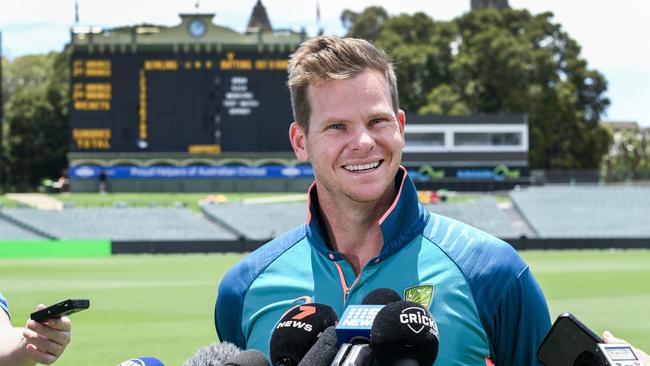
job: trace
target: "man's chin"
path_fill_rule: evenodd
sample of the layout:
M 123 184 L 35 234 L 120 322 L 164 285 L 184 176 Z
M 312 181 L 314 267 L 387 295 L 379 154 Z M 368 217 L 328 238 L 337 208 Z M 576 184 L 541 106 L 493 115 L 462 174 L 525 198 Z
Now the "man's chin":
M 359 203 L 375 203 L 384 199 L 386 195 L 391 194 L 388 192 L 386 187 L 368 187 L 367 185 L 363 185 L 349 191 L 345 193 L 350 199 Z

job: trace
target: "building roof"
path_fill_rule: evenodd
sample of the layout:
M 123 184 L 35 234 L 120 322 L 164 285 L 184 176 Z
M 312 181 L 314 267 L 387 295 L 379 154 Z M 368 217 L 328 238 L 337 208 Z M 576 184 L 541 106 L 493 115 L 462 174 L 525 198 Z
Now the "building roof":
M 478 114 L 467 116 L 448 115 L 436 114 L 407 114 L 407 120 L 409 124 L 469 124 L 473 125 L 480 124 L 528 124 L 528 114 Z
M 614 131 L 627 130 L 637 130 L 639 129 L 639 125 L 637 122 L 633 121 L 601 121 L 601 124 L 608 126 L 614 130 Z
M 212 23 L 215 13 L 206 13 L 180 14 L 180 24 L 173 26 L 143 24 L 104 29 L 100 27 L 76 26 L 71 29 L 71 39 L 70 44 L 77 49 L 86 47 L 103 49 L 108 48 L 123 52 L 131 47 L 166 46 L 181 49 L 189 45 L 202 46 L 207 50 L 213 50 L 220 51 L 221 47 L 233 45 L 248 45 L 252 46 L 267 45 L 281 49 L 292 50 L 307 38 L 305 32 L 281 31 L 273 31 L 270 27 L 270 23 L 262 5 L 262 12 L 267 24 L 257 23 L 263 26 L 255 33 L 241 33 L 227 27 Z M 254 9 L 251 22 L 256 18 Z M 263 18 L 259 18 L 258 22 L 264 22 Z

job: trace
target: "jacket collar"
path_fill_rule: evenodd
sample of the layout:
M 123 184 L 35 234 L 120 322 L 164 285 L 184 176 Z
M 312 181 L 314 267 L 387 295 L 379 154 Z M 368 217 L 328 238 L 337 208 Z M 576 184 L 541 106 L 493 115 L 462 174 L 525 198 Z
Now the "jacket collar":
M 377 263 L 381 260 L 395 253 L 412 241 L 418 235 L 422 233 L 428 217 L 428 212 L 419 204 L 417 191 L 413 182 L 401 165 L 395 178 L 395 183 L 398 188 L 396 197 L 391 205 L 380 219 L 379 223 L 384 239 L 384 244 L 378 257 L 369 263 Z M 328 236 L 324 226 L 318 201 L 316 182 L 309 187 L 308 198 L 307 235 L 313 245 L 323 254 L 334 260 L 338 260 L 343 258 L 339 253 L 331 249 Z

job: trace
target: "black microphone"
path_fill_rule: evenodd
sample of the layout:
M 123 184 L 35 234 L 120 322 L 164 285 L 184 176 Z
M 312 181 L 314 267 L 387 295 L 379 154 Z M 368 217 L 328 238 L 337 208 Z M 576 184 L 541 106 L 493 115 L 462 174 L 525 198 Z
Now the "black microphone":
M 338 351 L 338 340 L 336 334 L 335 326 L 330 326 L 320 335 L 317 341 L 305 355 L 297 366 L 330 366 Z
M 437 326 L 428 311 L 420 304 L 409 301 L 399 301 L 384 306 L 376 316 L 371 329 L 371 345 L 375 359 L 380 366 L 429 366 L 433 364 L 437 356 L 439 345 L 439 335 Z
M 270 342 L 270 351 L 271 361 L 274 366 L 296 366 L 317 341 L 319 335 L 329 327 L 335 325 L 338 320 L 336 312 L 328 305 L 314 303 L 296 306 L 284 314 L 272 334 Z
M 399 294 L 395 291 L 391 289 L 387 288 L 379 288 L 372 291 L 366 295 L 362 302 L 362 305 L 386 305 L 398 301 L 402 300 Z
M 233 344 L 228 342 L 224 342 L 222 343 L 215 343 L 198 349 L 191 357 L 187 359 L 183 366 L 224 366 L 225 363 L 243 351 Z
M 249 349 L 242 352 L 234 356 L 231 360 L 227 362 L 224 366 L 270 366 L 268 361 L 262 352 L 254 349 Z

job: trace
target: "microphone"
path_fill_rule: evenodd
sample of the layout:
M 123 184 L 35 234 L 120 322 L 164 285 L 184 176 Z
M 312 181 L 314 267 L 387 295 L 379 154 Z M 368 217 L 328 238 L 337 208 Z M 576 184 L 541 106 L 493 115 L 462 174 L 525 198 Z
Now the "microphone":
M 439 345 L 439 332 L 436 324 L 427 310 L 419 304 L 411 301 L 400 301 L 386 305 L 377 315 L 371 330 L 371 346 L 376 360 L 380 366 L 429 366 L 433 364 L 437 356 Z
M 336 328 L 339 342 L 339 347 L 346 343 L 369 343 L 371 327 L 376 315 L 383 306 L 390 303 L 401 300 L 399 294 L 393 290 L 388 288 L 379 288 L 369 292 L 362 301 L 362 305 L 351 305 L 347 307 Z
M 372 351 L 370 346 L 371 328 L 375 318 L 384 305 L 392 303 L 401 300 L 400 295 L 392 289 L 386 288 L 379 288 L 368 293 L 362 302 L 362 305 L 351 305 L 347 307 L 341 319 L 336 328 L 340 348 L 332 362 L 331 366 L 361 365 L 365 366 L 370 364 L 372 360 Z
M 338 340 L 336 334 L 336 330 L 334 326 L 330 326 L 321 334 L 317 341 L 301 360 L 298 366 L 330 366 L 338 351 Z
M 373 360 L 373 353 L 368 343 L 360 344 L 353 344 L 345 343 L 341 348 L 333 360 L 330 366 L 370 366 Z
M 152 357 L 139 357 L 141 358 L 137 358 L 124 361 L 117 365 L 118 366 L 164 366 L 164 364 L 159 359 Z
M 386 305 L 398 301 L 402 300 L 399 294 L 395 291 L 391 289 L 387 288 L 379 288 L 372 291 L 366 295 L 362 302 L 362 305 Z
M 286 312 L 282 317 L 272 334 L 270 342 L 270 351 L 271 361 L 274 366 L 296 366 L 317 341 L 319 335 L 324 332 L 327 328 L 336 324 L 338 317 L 334 310 L 328 305 L 315 303 L 311 304 L 299 305 Z
M 263 353 L 257 350 L 253 349 L 249 349 L 242 352 L 238 354 L 223 366 L 270 366 L 270 365 Z
M 186 360 L 183 366 L 223 366 L 227 361 L 232 359 L 243 351 L 233 344 L 228 342 L 219 343 L 215 342 L 208 346 L 199 348 L 191 357 Z

